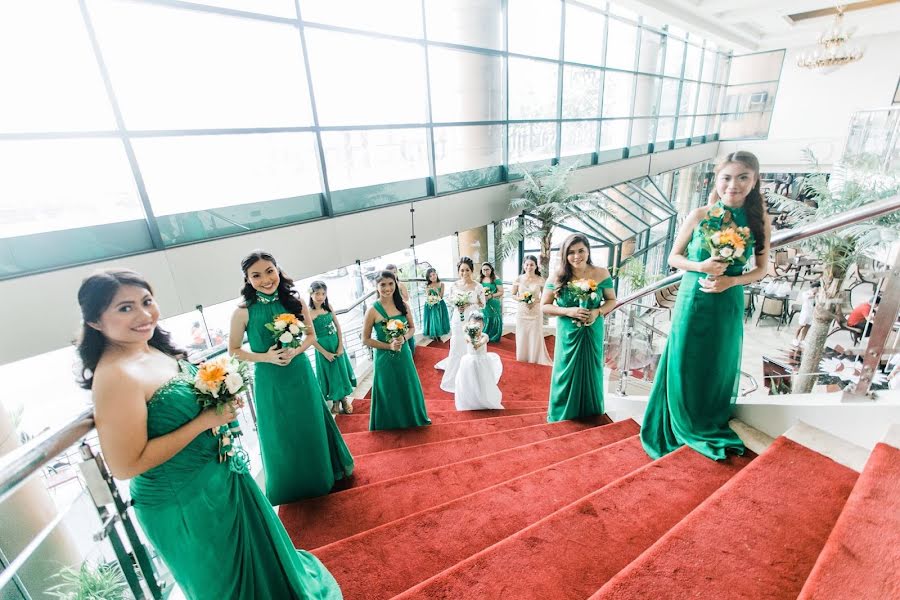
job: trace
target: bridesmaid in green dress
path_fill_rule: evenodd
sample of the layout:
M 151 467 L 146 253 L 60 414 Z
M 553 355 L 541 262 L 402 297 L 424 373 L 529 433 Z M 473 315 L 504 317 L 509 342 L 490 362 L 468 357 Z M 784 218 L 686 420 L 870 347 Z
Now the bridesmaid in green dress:
M 760 188 L 758 159 L 748 151 L 729 154 L 716 168 L 715 192 L 711 198 L 714 204 L 696 209 L 688 215 L 675 241 L 668 261 L 671 266 L 684 271 L 672 317 L 671 332 L 660 360 L 641 431 L 642 444 L 650 457 L 658 458 L 686 444 L 712 459 L 724 459 L 728 451 L 743 455 L 744 445 L 728 425 L 739 384 L 743 330 L 743 285 L 758 280 L 765 276 L 770 236 L 770 226 L 765 214 Z M 753 240 L 746 246 L 745 257 L 756 256 L 755 267 L 745 274 L 741 264 L 728 265 L 711 257 L 697 226 L 708 216 L 751 229 Z
M 443 336 L 450 334 L 450 325 L 448 309 L 444 299 L 444 285 L 434 268 L 429 268 L 425 273 L 426 285 L 426 304 L 423 310 L 423 334 L 439 342 Z
M 389 271 L 382 271 L 376 279 L 376 283 L 379 299 L 366 313 L 364 322 L 363 343 L 374 349 L 374 379 L 371 393 L 370 430 L 401 429 L 432 424 L 427 414 L 420 382 L 407 341 L 415 331 L 410 307 L 403 301 L 395 275 Z M 386 323 L 391 320 L 398 320 L 409 325 L 404 337 L 389 337 Z M 372 338 L 373 329 L 377 339 Z
M 496 275 L 493 265 L 488 262 L 483 262 L 481 268 L 481 284 L 485 291 L 486 303 L 483 309 L 484 324 L 484 331 L 489 337 L 489 342 L 498 342 L 503 334 L 502 301 L 504 294 L 504 288 L 500 279 Z
M 81 386 L 93 391 L 96 426 L 104 456 L 114 477 L 132 480 L 130 486 L 136 515 L 147 538 L 158 552 L 186 597 L 192 600 L 215 598 L 245 600 L 264 598 L 335 600 L 342 597 L 334 578 L 313 555 L 294 548 L 280 520 L 248 472 L 246 462 L 238 455 L 219 462 L 219 441 L 210 430 L 236 419 L 236 405 L 217 415 L 214 409 L 201 410 L 192 382 L 194 368 L 183 361 L 183 352 L 172 344 L 169 335 L 158 327 L 159 311 L 148 283 L 139 274 L 124 270 L 106 270 L 85 278 L 78 293 L 84 326 L 77 350 L 81 359 Z
M 394 264 L 388 264 L 385 268 L 386 271 L 391 272 L 394 276 L 403 301 L 408 305 L 410 305 L 410 295 L 407 286 L 402 282 L 399 279 L 398 267 Z M 411 336 L 407 340 L 411 355 L 414 355 L 416 347 L 415 336 Z
M 351 476 L 354 467 L 353 459 L 329 411 L 305 351 L 317 340 L 307 307 L 297 298 L 292 281 L 281 271 L 272 255 L 262 251 L 254 251 L 241 262 L 245 283 L 241 293 L 245 300 L 233 313 L 229 342 L 229 352 L 240 359 L 255 363 L 255 396 L 258 434 L 266 480 L 266 494 L 273 505 L 293 502 L 303 498 L 328 494 L 336 480 Z M 296 348 L 280 348 L 265 325 L 284 312 L 294 314 L 307 326 L 300 345 Z M 242 349 L 242 340 L 246 330 L 250 351 Z
M 332 413 L 336 415 L 340 409 L 347 414 L 353 414 L 352 404 L 347 398 L 355 389 L 357 382 L 355 374 L 343 347 L 343 339 L 340 324 L 334 314 L 327 297 L 327 285 L 322 281 L 314 281 L 310 287 L 309 307 L 316 334 L 313 344 L 317 351 L 315 355 L 316 367 L 316 376 L 325 399 L 332 403 Z
M 603 349 L 603 318 L 615 305 L 616 297 L 608 270 L 591 263 L 589 239 L 578 233 L 570 235 L 563 243 L 560 252 L 562 263 L 554 280 L 548 281 L 542 297 L 543 314 L 558 317 L 548 415 L 548 422 L 577 419 L 604 414 L 603 371 L 604 366 Z M 588 298 L 581 300 L 569 288 L 569 283 L 580 280 L 594 280 L 595 292 Z

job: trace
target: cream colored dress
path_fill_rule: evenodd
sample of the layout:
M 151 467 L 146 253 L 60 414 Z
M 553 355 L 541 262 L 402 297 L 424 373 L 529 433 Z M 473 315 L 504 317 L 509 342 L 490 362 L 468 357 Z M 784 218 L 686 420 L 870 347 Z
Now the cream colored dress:
M 546 365 L 553 365 L 544 342 L 543 329 L 543 318 L 541 304 L 541 296 L 543 289 L 543 279 L 529 284 L 524 283 L 525 277 L 521 275 L 518 281 L 518 298 L 526 291 L 532 292 L 535 301 L 531 306 L 519 301 L 516 319 L 516 356 L 518 361 Z

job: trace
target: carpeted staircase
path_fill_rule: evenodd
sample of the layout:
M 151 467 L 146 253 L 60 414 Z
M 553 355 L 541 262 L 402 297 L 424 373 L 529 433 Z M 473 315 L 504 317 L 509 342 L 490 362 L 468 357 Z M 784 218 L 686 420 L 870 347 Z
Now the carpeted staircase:
M 415 358 L 433 425 L 411 431 L 367 432 L 369 399 L 354 401 L 355 414 L 336 417 L 356 460 L 356 475 L 331 495 L 280 507 L 279 514 L 296 545 L 316 554 L 338 580 L 346 599 L 479 599 L 798 598 L 810 599 L 899 598 L 900 450 L 879 444 L 862 475 L 788 438 L 778 438 L 759 458 L 751 453 L 716 463 L 685 447 L 654 462 L 642 450 L 635 421 L 610 422 L 605 416 L 582 422 L 545 423 L 551 368 L 516 362 L 513 335 L 489 347 L 503 358 L 503 411 L 455 412 L 452 395 L 439 390 L 441 373 L 432 366 L 447 354 L 446 343 L 417 348 Z

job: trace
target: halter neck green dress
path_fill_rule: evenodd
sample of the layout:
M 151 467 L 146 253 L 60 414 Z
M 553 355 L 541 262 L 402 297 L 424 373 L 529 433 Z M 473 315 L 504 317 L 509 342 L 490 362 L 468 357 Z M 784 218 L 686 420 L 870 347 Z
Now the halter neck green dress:
M 604 367 L 603 345 L 604 333 L 604 318 L 599 316 L 590 326 L 584 325 L 580 326 L 570 317 L 557 317 L 557 327 L 548 413 L 548 422 L 586 418 L 604 413 L 603 371 Z M 589 309 L 597 308 L 604 302 L 602 290 L 614 287 L 611 278 L 607 278 L 597 284 L 597 298 L 580 305 Z M 556 294 L 555 303 L 561 307 L 579 307 L 579 300 L 565 287 Z M 548 290 L 555 290 L 555 283 L 549 282 L 545 285 Z
M 426 288 L 426 303 L 423 309 L 423 335 L 428 338 L 439 338 L 450 333 L 450 325 L 448 309 L 444 299 L 440 295 L 440 288 Z
M 215 598 L 242 600 L 265 598 L 335 600 L 343 597 L 334 578 L 314 556 L 302 550 L 296 550 L 278 517 L 246 469 L 233 464 L 235 457 L 219 463 L 219 440 L 206 430 L 169 460 L 133 478 L 130 485 L 136 515 L 146 536 L 162 557 L 185 596 L 192 600 Z M 147 407 L 148 440 L 176 430 L 196 417 L 201 409 L 191 381 L 194 368 L 182 362 L 183 373 L 156 390 Z
M 421 385 L 408 344 L 404 343 L 399 352 L 379 349 L 374 349 L 374 369 L 369 430 L 402 429 L 432 424 L 427 414 Z M 395 319 L 406 322 L 407 318 L 403 315 L 389 316 L 380 301 L 376 301 L 372 307 L 385 319 Z M 378 341 L 389 343 L 390 339 L 382 323 L 376 322 L 373 328 Z
M 660 359 L 641 430 L 641 439 L 648 456 L 658 458 L 686 445 L 714 460 L 725 459 L 727 450 L 742 455 L 745 448 L 739 437 L 728 426 L 733 404 L 738 394 L 743 333 L 743 286 L 734 286 L 721 293 L 704 293 L 697 282 L 707 274 L 689 271 L 684 273 L 673 310 L 671 331 Z M 697 227 L 685 252 L 690 261 L 703 261 L 711 256 Z M 748 224 L 743 208 L 729 208 L 719 202 L 715 206 L 729 212 L 735 224 L 742 227 Z M 745 265 L 735 264 L 728 267 L 724 274 L 731 276 L 740 275 Z M 744 252 L 747 259 L 752 255 L 754 245 L 752 239 Z
M 502 302 L 500 298 L 492 298 L 487 300 L 483 309 L 484 325 L 484 333 L 488 335 L 490 342 L 498 342 L 502 336 L 503 332 L 502 307 Z M 496 280 L 491 282 L 481 282 L 486 294 L 495 294 L 498 290 L 498 286 Z
M 354 461 L 328 409 L 306 353 L 297 356 L 286 366 L 259 362 L 255 363 L 255 396 L 258 434 L 266 480 L 266 493 L 273 506 L 329 493 L 336 480 L 352 475 Z M 253 352 L 264 353 L 274 344 L 273 335 L 265 327 L 276 315 L 288 312 L 275 295 L 257 293 L 257 301 L 248 307 L 249 317 L 247 332 L 250 347 Z
M 339 402 L 351 394 L 357 385 L 356 377 L 346 352 L 337 357 L 331 363 L 317 351 L 315 355 L 316 371 L 316 377 L 325 399 L 334 402 Z M 332 353 L 336 352 L 339 345 L 337 330 L 334 321 L 334 312 L 324 312 L 313 319 L 317 340 L 324 349 Z

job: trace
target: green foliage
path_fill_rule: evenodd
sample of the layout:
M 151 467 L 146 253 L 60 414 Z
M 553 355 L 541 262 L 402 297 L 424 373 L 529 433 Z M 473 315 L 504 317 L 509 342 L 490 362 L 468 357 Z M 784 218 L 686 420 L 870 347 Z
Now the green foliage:
M 613 276 L 617 278 L 628 282 L 631 290 L 635 291 L 647 286 L 659 279 L 660 275 L 649 275 L 646 271 L 644 263 L 638 258 L 629 258 L 619 268 L 614 269 Z
M 101 564 L 94 568 L 85 561 L 78 570 L 66 566 L 55 576 L 62 581 L 47 591 L 50 596 L 64 600 L 124 600 L 129 597 L 126 579 L 116 563 Z

